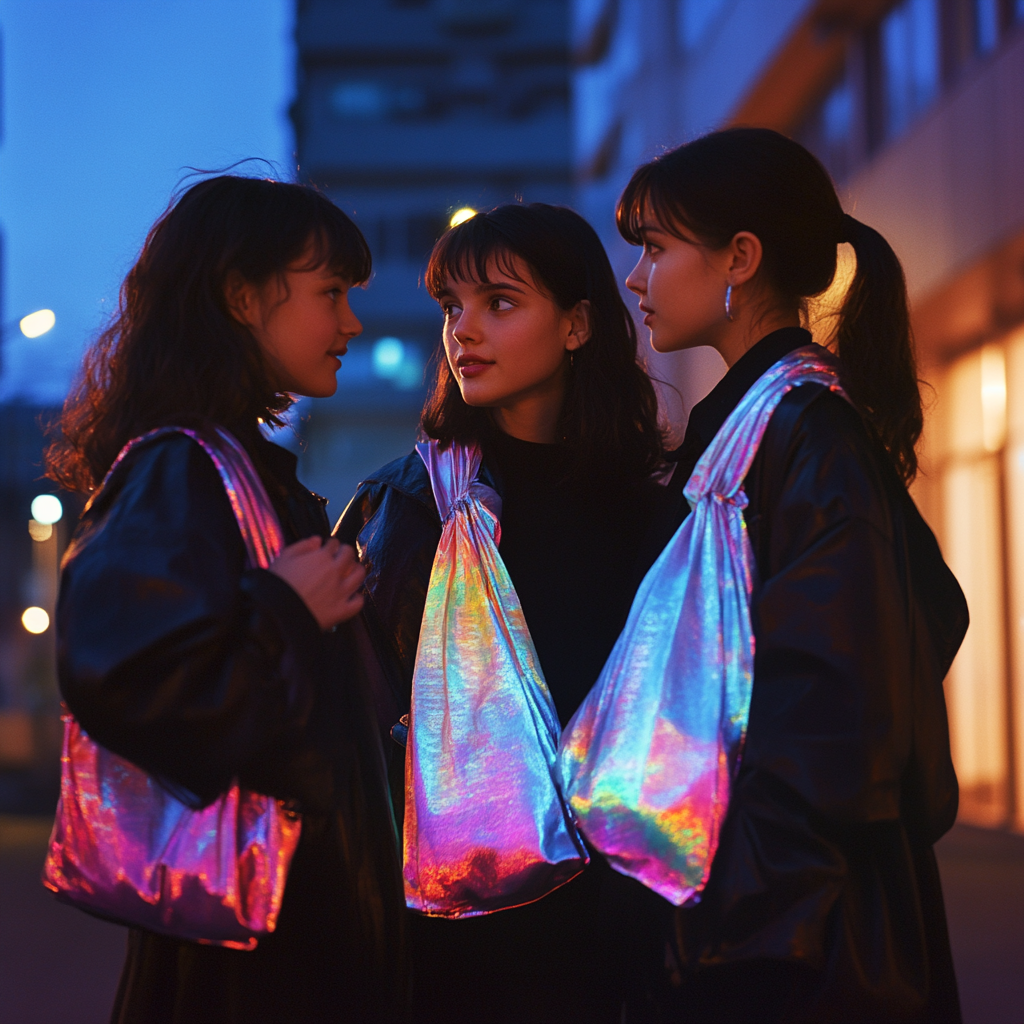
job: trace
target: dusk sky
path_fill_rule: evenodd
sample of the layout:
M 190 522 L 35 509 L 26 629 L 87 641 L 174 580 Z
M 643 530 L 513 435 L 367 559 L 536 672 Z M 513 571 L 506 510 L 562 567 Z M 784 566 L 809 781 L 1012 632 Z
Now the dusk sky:
M 86 345 L 116 304 L 117 290 L 150 226 L 189 167 L 216 169 L 250 156 L 271 160 L 284 176 L 293 172 L 292 143 L 286 112 L 293 91 L 292 0 L 4 0 L 0 8 L 3 53 L 0 155 L 0 225 L 4 238 L 2 311 L 4 339 L 0 400 L 18 397 L 37 403 L 60 403 Z M 16 327 L 19 317 L 47 306 L 58 318 L 53 331 L 36 340 L 25 339 Z

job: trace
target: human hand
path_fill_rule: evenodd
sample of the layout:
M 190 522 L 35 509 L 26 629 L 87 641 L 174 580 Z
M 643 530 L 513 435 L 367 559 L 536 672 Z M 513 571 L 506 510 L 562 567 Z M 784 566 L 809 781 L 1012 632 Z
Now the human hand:
M 298 593 L 323 630 L 327 630 L 354 617 L 362 608 L 364 599 L 361 589 L 367 571 L 359 562 L 354 548 L 349 545 L 342 545 L 334 538 L 324 541 L 317 535 L 287 546 L 268 568 L 285 581 Z

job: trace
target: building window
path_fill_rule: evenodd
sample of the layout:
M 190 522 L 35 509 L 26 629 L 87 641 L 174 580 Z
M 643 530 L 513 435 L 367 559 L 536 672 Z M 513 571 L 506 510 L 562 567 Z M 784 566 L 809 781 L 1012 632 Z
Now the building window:
M 942 512 L 937 528 L 945 557 L 967 596 L 972 625 L 946 681 L 953 755 L 961 789 L 961 819 L 983 826 L 1024 826 L 1024 517 L 1012 513 L 1024 500 L 1024 330 L 960 358 L 947 369 L 937 384 L 938 398 L 927 441 L 930 468 L 928 485 L 936 488 Z
M 795 136 L 818 155 L 835 179 L 844 179 L 881 147 L 904 134 L 939 97 L 945 85 L 955 82 L 964 66 L 995 51 L 1024 21 L 1024 0 L 901 0 L 876 22 L 855 34 L 847 50 L 842 74 L 811 109 Z
M 856 163 L 855 104 L 856 100 L 854 88 L 848 73 L 844 73 L 843 77 L 826 95 L 824 99 L 815 109 L 799 133 L 799 141 L 819 157 L 834 178 L 844 179 Z
M 370 121 L 396 117 L 413 117 L 423 114 L 428 109 L 428 100 L 424 91 L 413 86 L 389 86 L 375 81 L 346 81 L 337 84 L 332 90 L 330 96 L 331 108 L 340 119 Z
M 904 133 L 917 117 L 939 95 L 941 59 L 937 0 L 904 0 L 887 15 L 879 26 L 879 92 L 881 100 L 882 140 L 887 141 Z

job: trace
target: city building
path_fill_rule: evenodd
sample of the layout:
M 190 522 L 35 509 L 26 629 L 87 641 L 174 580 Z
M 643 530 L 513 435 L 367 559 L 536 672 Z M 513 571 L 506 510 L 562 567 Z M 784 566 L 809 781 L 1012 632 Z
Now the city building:
M 573 0 L 573 108 L 577 207 L 599 228 L 622 278 L 636 256 L 616 235 L 612 215 L 615 199 L 635 165 L 660 151 L 715 128 L 738 123 L 773 127 L 805 142 L 830 169 L 848 211 L 885 234 L 905 264 L 927 412 L 920 477 L 912 490 L 968 597 L 973 624 L 946 684 L 955 762 L 961 785 L 961 819 L 976 824 L 1024 829 L 1024 519 L 1018 510 L 1024 499 L 1024 2 L 1020 0 L 683 0 Z M 683 400 L 670 409 L 679 430 L 688 411 L 725 369 L 715 352 L 701 350 L 651 360 L 655 371 L 675 385 Z
M 363 475 L 411 449 L 424 396 L 424 378 L 440 337 L 441 317 L 420 280 L 429 251 L 456 212 L 515 200 L 565 203 L 571 199 L 571 154 L 569 120 L 569 0 L 299 0 L 296 17 L 299 75 L 293 114 L 300 176 L 320 187 L 361 226 L 374 254 L 374 275 L 365 293 L 354 293 L 351 304 L 364 323 L 364 335 L 353 343 L 339 375 L 339 391 L 333 399 L 308 403 L 300 411 L 305 449 L 302 468 L 304 482 L 332 500 L 331 514 L 338 515 Z

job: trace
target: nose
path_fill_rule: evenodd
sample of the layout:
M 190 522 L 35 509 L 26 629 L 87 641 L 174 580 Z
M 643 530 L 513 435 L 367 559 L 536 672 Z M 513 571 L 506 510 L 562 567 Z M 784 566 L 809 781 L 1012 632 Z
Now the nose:
M 627 277 L 625 282 L 627 289 L 642 297 L 646 293 L 647 287 L 647 278 L 646 257 L 642 255 L 633 269 Z
M 446 324 L 446 330 L 454 341 L 462 347 L 479 343 L 479 325 L 476 320 L 468 310 L 462 309 L 458 315 L 448 320 Z
M 350 340 L 362 333 L 363 325 L 350 306 L 346 295 L 344 301 L 338 304 L 338 335 Z

